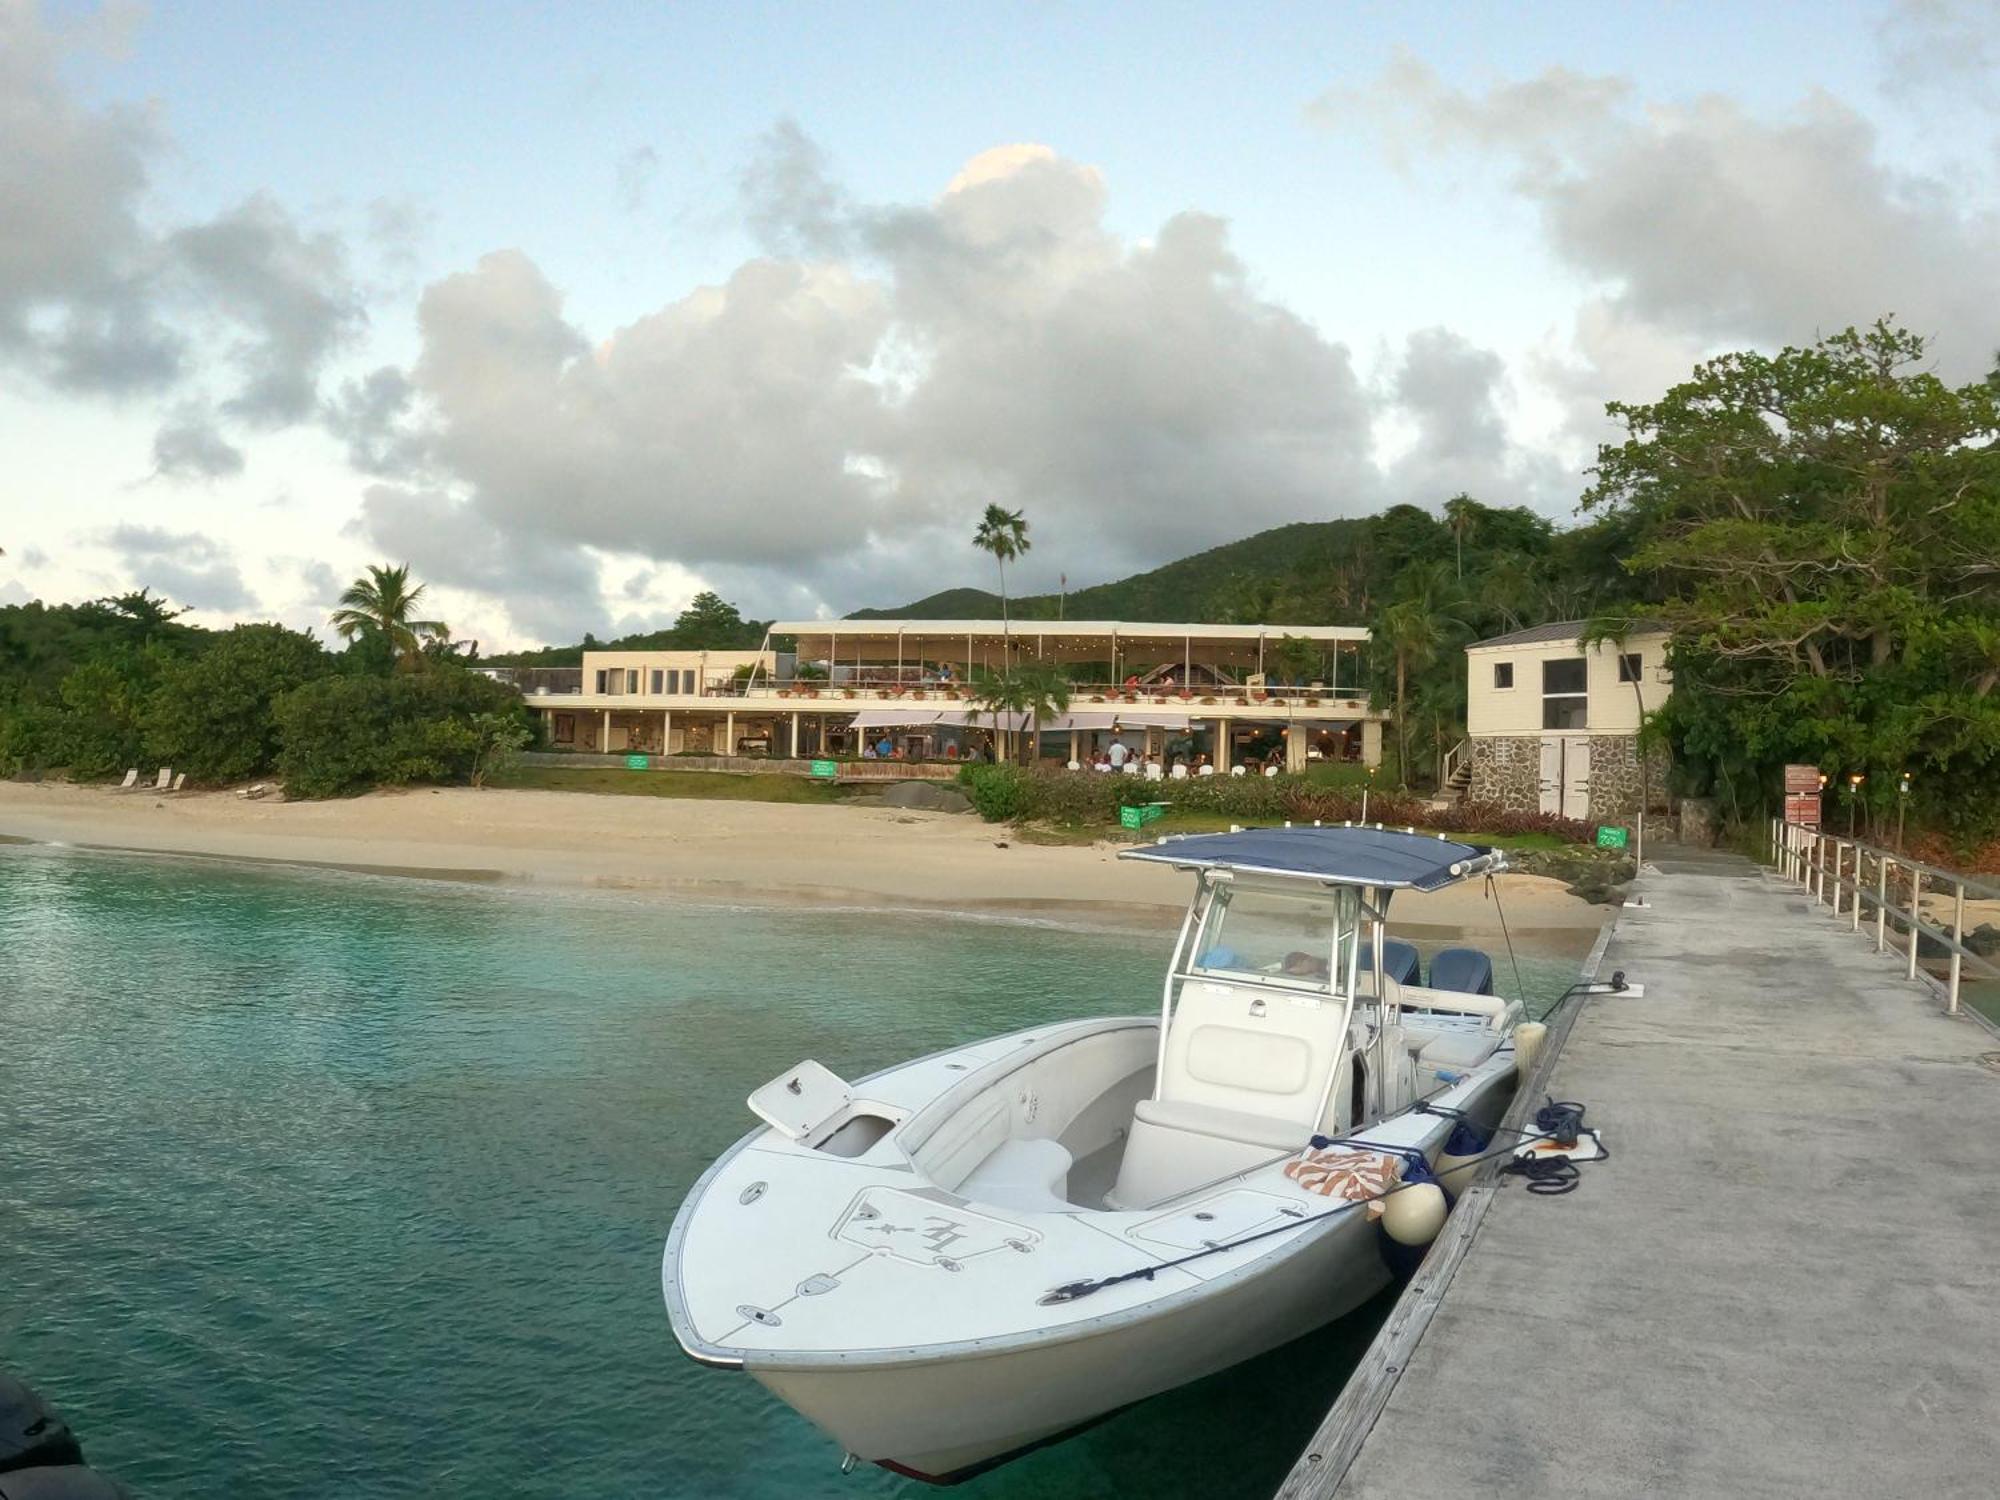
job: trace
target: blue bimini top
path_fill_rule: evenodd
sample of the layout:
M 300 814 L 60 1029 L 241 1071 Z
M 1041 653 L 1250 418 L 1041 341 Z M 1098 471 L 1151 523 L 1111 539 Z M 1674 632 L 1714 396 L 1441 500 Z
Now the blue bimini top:
M 1504 857 L 1494 849 L 1438 837 L 1368 826 L 1251 829 L 1221 834 L 1168 836 L 1153 844 L 1121 851 L 1120 858 L 1165 863 L 1184 869 L 1211 869 L 1340 885 L 1430 891 L 1506 867 Z

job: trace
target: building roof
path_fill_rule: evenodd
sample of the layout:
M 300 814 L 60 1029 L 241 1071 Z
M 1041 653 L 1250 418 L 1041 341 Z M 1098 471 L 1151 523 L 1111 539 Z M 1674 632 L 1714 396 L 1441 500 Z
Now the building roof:
M 1572 642 L 1579 641 L 1590 622 L 1586 620 L 1567 620 L 1539 625 L 1471 643 L 1467 650 L 1507 646 Z M 1631 634 L 1646 635 L 1663 633 L 1663 627 L 1653 621 L 1633 621 L 1630 630 Z
M 1170 836 L 1150 845 L 1121 851 L 1120 858 L 1167 863 L 1180 868 L 1205 868 L 1376 888 L 1434 890 L 1505 864 L 1491 848 L 1432 836 L 1366 826 L 1261 828 L 1219 834 Z
M 1015 639 L 1110 639 L 1155 640 L 1188 638 L 1213 640 L 1274 641 L 1289 636 L 1324 642 L 1367 642 L 1371 633 L 1366 627 L 1265 624 L 1223 624 L 1188 622 L 1157 622 L 1016 620 L 1008 628 L 995 620 L 885 619 L 778 621 L 769 626 L 771 634 L 805 637 L 892 638 L 896 636 L 1000 638 L 1004 627 Z

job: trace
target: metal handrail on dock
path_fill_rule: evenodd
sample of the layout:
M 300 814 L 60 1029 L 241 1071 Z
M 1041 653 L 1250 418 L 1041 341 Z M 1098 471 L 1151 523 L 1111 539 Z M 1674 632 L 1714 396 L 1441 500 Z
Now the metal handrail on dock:
M 1843 904 L 1852 930 L 1860 931 L 1864 904 L 1872 908 L 1876 952 L 1886 952 L 1891 919 L 1906 936 L 1906 978 L 1918 978 L 1920 942 L 1926 937 L 1949 954 L 1948 974 L 1943 983 L 1948 1014 L 1958 1015 L 1964 965 L 1969 959 L 1978 973 L 2000 978 L 2000 965 L 1965 945 L 1965 901 L 1968 890 L 1980 897 L 2000 899 L 2000 885 L 1919 861 L 1861 841 L 1827 834 L 1812 826 L 1771 819 L 1769 827 L 1769 863 L 1813 897 L 1816 904 L 1829 905 L 1836 921 L 1843 915 Z M 1921 911 L 1926 882 L 1952 892 L 1951 930 L 1925 921 Z M 1908 906 L 1893 901 L 1891 891 L 1908 889 Z

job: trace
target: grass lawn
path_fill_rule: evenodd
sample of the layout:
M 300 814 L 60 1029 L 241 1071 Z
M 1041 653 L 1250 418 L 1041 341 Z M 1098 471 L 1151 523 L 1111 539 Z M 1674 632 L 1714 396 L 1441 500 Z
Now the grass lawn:
M 780 803 L 830 804 L 846 801 L 855 789 L 789 774 L 626 769 L 622 767 L 585 768 L 518 765 L 491 779 L 488 785 L 511 789 L 552 790 L 712 800 L 745 800 Z

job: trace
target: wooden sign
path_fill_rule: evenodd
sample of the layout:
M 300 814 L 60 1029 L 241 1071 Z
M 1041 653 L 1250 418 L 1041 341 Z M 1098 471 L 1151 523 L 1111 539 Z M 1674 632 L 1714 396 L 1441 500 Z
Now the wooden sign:
M 1811 827 L 1818 827 L 1821 822 L 1821 797 L 1816 789 L 1811 795 L 1787 795 L 1784 802 L 1784 817 L 1786 822 Z
M 1798 795 L 1818 795 L 1822 788 L 1819 767 L 1812 765 L 1788 764 L 1785 768 L 1785 780 L 1784 791 L 1788 797 Z

